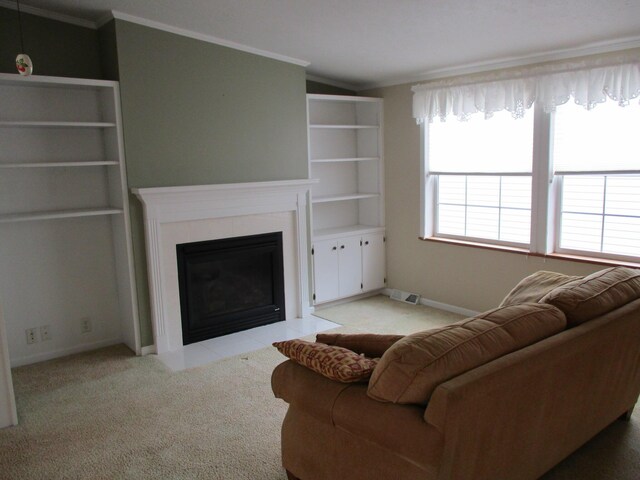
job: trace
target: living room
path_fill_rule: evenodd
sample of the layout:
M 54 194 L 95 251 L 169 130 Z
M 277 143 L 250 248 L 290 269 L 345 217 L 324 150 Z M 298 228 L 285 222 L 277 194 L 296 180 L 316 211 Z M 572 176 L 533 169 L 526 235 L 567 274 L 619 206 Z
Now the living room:
M 637 8 L 624 2 L 600 7 L 619 16 L 606 22 L 594 10 L 572 21 L 574 38 L 564 37 L 561 43 L 539 42 L 526 51 L 490 53 L 445 65 L 425 64 L 402 74 L 364 78 L 320 71 L 291 54 L 274 53 L 261 44 L 248 47 L 239 41 L 193 32 L 177 23 L 172 26 L 165 21 L 117 11 L 104 17 L 113 7 L 105 7 L 76 13 L 85 20 L 73 23 L 68 2 L 22 2 L 22 26 L 14 2 L 0 2 L 2 72 L 15 74 L 14 57 L 23 46 L 34 62 L 34 77 L 40 75 L 119 81 L 131 235 L 138 353 L 150 353 L 155 346 L 152 291 L 150 293 L 143 205 L 131 189 L 292 181 L 311 178 L 307 149 L 307 93 L 343 94 L 382 98 L 384 102 L 384 163 L 386 287 L 422 295 L 423 304 L 465 314 L 493 309 L 520 280 L 543 269 L 575 276 L 587 276 L 612 264 L 638 266 L 635 261 L 547 254 L 506 246 L 474 245 L 450 239 L 424 240 L 424 198 L 421 128 L 413 114 L 414 85 L 452 76 L 482 74 L 504 68 L 517 69 L 575 60 L 608 58 L 621 52 L 637 60 L 640 50 Z M 46 341 L 24 346 L 24 328 L 41 324 L 24 325 L 5 309 L 4 316 L 13 339 L 20 338 L 20 347 L 9 344 L 9 351 L 25 365 L 34 359 L 45 360 L 52 351 Z M 56 351 L 72 353 L 78 338 L 57 345 Z M 3 297 L 20 287 L 6 277 L 3 282 Z M 602 20 L 603 28 L 590 34 L 581 24 L 596 25 Z M 64 327 L 52 323 L 54 341 L 58 341 Z M 274 31 L 281 24 L 273 18 L 262 29 Z M 108 345 L 110 337 L 93 338 L 96 347 Z M 99 322 L 100 312 L 90 311 L 86 315 Z M 524 15 L 515 8 L 512 19 Z M 298 293 L 304 297 L 304 286 Z

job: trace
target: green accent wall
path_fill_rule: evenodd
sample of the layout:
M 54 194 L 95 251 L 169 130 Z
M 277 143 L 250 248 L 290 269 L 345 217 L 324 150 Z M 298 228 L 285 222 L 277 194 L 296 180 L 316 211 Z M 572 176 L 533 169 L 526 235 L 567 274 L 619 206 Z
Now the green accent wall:
M 83 78 L 102 79 L 98 34 L 96 30 L 33 15 L 21 13 L 25 51 L 21 52 L 18 14 L 16 10 L 0 7 L 0 72 L 7 73 L 17 73 L 15 65 L 15 59 L 18 53 L 27 53 L 31 58 L 34 65 L 34 75 L 42 75 Z
M 115 20 L 115 29 L 117 68 L 119 75 L 128 181 L 130 187 L 156 187 L 298 179 L 308 178 L 306 118 L 306 92 L 305 71 L 302 67 L 181 36 L 123 21 Z M 132 229 L 142 342 L 143 346 L 153 344 L 151 327 L 142 208 L 137 198 L 131 196 Z

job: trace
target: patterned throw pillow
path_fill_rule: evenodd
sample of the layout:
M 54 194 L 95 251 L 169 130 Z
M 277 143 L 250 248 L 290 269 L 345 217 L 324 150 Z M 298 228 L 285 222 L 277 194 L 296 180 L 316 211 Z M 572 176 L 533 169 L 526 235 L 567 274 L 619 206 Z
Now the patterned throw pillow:
M 312 370 L 332 380 L 348 383 L 368 380 L 377 364 L 379 359 L 369 359 L 345 348 L 295 339 L 272 343 L 281 353 L 295 362 Z

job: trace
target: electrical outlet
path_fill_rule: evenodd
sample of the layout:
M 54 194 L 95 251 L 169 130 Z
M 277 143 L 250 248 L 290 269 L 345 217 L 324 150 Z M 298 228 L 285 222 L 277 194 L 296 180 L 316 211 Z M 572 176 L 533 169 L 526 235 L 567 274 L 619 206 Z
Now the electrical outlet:
M 92 326 L 91 319 L 88 317 L 82 317 L 80 321 L 80 329 L 82 334 L 84 334 L 88 333 L 92 331 Z
M 32 329 L 27 329 L 25 330 L 26 334 L 26 340 L 27 344 L 31 344 L 39 342 L 38 341 L 38 337 L 37 328 L 30 328 Z
M 42 341 L 46 341 L 51 339 L 50 327 L 49 325 L 45 325 L 40 327 L 40 337 Z

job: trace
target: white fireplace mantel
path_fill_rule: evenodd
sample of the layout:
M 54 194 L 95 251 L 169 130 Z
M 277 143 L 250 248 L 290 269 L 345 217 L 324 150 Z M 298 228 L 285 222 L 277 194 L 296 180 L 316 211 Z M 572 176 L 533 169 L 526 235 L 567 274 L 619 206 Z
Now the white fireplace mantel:
M 182 346 L 182 338 L 175 256 L 175 245 L 180 242 L 200 241 L 227 237 L 234 228 L 229 226 L 229 221 L 245 234 L 259 233 L 259 229 L 270 229 L 269 225 L 273 222 L 274 229 L 290 230 L 290 247 L 283 252 L 285 264 L 285 287 L 290 300 L 287 309 L 287 318 L 300 317 L 310 314 L 308 258 L 309 244 L 308 223 L 308 200 L 311 186 L 317 180 L 287 180 L 280 181 L 211 185 L 146 188 L 133 188 L 132 192 L 141 200 L 144 208 L 145 235 L 151 306 L 152 325 L 156 352 L 162 353 L 178 349 Z M 292 215 L 293 228 L 289 229 L 286 214 Z

